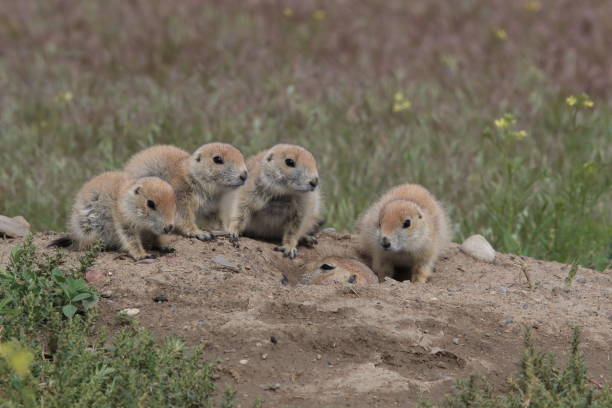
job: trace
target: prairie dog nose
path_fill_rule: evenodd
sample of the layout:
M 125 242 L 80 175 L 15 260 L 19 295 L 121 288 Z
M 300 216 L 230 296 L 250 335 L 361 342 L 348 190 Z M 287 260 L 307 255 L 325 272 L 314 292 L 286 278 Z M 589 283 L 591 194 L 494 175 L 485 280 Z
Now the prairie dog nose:
M 246 170 L 242 172 L 239 177 L 243 182 L 247 180 L 248 176 L 248 172 Z
M 390 248 L 391 246 L 391 244 L 388 238 L 387 237 L 383 237 L 381 242 L 381 246 L 386 250 Z
M 313 178 L 309 183 L 311 187 L 316 188 L 319 182 L 318 177 Z
M 163 232 L 167 234 L 169 233 L 174 229 L 174 225 L 172 224 L 168 224 L 170 225 L 165 226 L 163 230 L 165 231 Z

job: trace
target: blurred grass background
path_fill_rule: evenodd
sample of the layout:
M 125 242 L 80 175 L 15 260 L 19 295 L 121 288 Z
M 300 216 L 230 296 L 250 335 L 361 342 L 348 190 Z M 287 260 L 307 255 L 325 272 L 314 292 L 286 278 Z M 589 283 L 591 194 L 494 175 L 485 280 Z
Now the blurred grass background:
M 612 260 L 612 51 L 612 2 L 603 0 L 568 1 L 441 0 L 379 1 L 250 0 L 246 1 L 80 0 L 3 0 L 0 4 L 0 214 L 25 216 L 37 230 L 64 230 L 72 198 L 82 183 L 97 173 L 118 168 L 135 152 L 156 143 L 171 143 L 188 150 L 215 139 L 230 142 L 249 155 L 280 141 L 302 144 L 316 155 L 324 185 L 328 226 L 350 231 L 357 216 L 373 198 L 395 183 L 419 182 L 434 192 L 448 207 L 458 241 L 476 232 L 485 235 L 498 250 L 596 267 L 608 268 Z

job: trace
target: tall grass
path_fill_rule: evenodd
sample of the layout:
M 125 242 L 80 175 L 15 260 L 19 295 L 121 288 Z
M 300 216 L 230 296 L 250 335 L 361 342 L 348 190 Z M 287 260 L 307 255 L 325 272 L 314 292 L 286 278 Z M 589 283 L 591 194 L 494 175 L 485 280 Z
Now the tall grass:
M 104 170 L 118 169 L 133 152 L 156 143 L 172 143 L 189 150 L 214 139 L 233 143 L 248 156 L 279 141 L 303 144 L 317 156 L 323 181 L 328 225 L 350 231 L 357 216 L 377 194 L 397 183 L 418 182 L 430 188 L 449 208 L 457 241 L 473 233 L 483 233 L 498 250 L 604 268 L 612 262 L 612 164 L 612 108 L 610 100 L 612 58 L 605 39 L 612 37 L 611 3 L 602 1 L 539 3 L 461 0 L 450 5 L 444 1 L 365 1 L 347 5 L 317 1 L 207 2 L 188 0 L 174 6 L 162 1 L 28 1 L 7 0 L 0 5 L 0 38 L 5 38 L 0 63 L 0 214 L 25 216 L 37 230 L 63 230 L 72 197 L 86 179 Z M 516 118 L 515 131 L 525 130 L 525 138 L 505 138 L 493 122 L 509 112 Z M 595 106 L 569 105 L 565 98 L 586 91 Z

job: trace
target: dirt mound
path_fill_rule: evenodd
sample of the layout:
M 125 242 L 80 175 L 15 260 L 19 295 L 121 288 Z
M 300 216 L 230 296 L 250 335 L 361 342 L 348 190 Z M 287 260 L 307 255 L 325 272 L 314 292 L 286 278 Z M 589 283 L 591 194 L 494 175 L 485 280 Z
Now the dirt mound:
M 247 239 L 241 239 L 241 248 L 235 250 L 224 237 L 209 243 L 175 237 L 176 253 L 145 263 L 137 263 L 117 253 L 103 253 L 87 275 L 106 297 L 101 299 L 101 323 L 115 329 L 121 325 L 116 313 L 126 308 L 139 308 L 139 321 L 159 336 L 180 335 L 193 344 L 202 345 L 210 359 L 220 362 L 220 385 L 237 390 L 238 406 L 250 407 L 257 397 L 265 400 L 265 406 L 317 407 L 324 406 L 376 407 L 398 406 L 407 407 L 424 398 L 438 400 L 451 388 L 454 380 L 476 373 L 484 375 L 499 389 L 504 389 L 506 378 L 514 373 L 522 346 L 522 325 L 534 326 L 536 343 L 565 356 L 573 325 L 583 326 L 583 349 L 592 379 L 609 382 L 609 359 L 612 334 L 612 271 L 600 272 L 580 268 L 571 286 L 564 285 L 570 266 L 499 253 L 494 264 L 479 262 L 465 255 L 454 244 L 437 266 L 431 282 L 423 285 L 392 281 L 380 285 L 359 287 L 343 284 L 323 286 L 293 286 L 299 279 L 299 266 L 316 256 L 316 250 L 300 248 L 299 256 L 291 269 L 273 249 L 274 244 Z M 354 244 L 354 237 L 330 233 L 321 234 L 319 246 L 345 248 Z M 7 264 L 10 248 L 21 240 L 2 240 L 0 244 L 0 266 Z M 41 249 L 58 235 L 38 234 L 34 241 Z M 530 289 L 520 267 L 521 263 L 527 267 L 534 287 Z M 68 262 L 75 262 L 78 254 L 71 251 Z M 168 301 L 154 302 L 160 296 Z

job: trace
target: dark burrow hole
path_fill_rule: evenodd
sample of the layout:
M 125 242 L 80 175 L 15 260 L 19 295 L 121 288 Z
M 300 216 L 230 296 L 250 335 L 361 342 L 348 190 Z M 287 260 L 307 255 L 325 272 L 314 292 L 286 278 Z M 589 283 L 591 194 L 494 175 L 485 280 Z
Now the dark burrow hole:
M 411 280 L 411 267 L 409 266 L 397 266 L 394 268 L 394 272 L 393 279 L 394 279 L 400 282 L 406 281 L 407 280 Z

